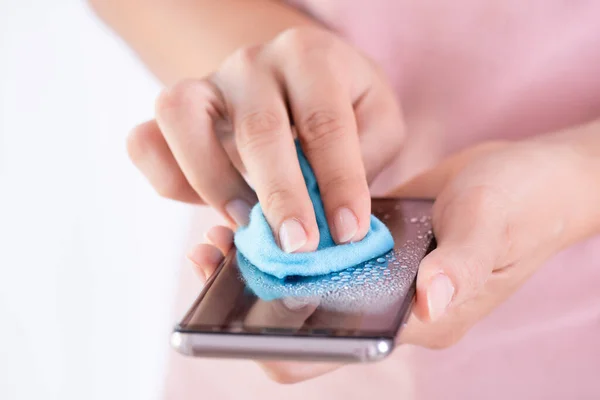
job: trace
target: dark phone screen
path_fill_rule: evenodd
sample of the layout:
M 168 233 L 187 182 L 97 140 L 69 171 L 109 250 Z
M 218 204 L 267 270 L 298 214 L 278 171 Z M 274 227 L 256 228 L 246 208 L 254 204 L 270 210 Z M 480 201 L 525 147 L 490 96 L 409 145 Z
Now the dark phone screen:
M 420 260 L 435 246 L 431 225 L 431 200 L 373 199 L 372 206 L 373 212 L 389 229 L 395 241 L 395 248 L 388 253 L 342 271 L 316 277 L 289 277 L 282 280 L 261 272 L 233 249 L 204 289 L 176 330 L 184 332 L 195 332 L 243 334 L 292 335 L 316 335 L 346 337 L 394 337 L 409 311 L 414 294 L 414 284 Z

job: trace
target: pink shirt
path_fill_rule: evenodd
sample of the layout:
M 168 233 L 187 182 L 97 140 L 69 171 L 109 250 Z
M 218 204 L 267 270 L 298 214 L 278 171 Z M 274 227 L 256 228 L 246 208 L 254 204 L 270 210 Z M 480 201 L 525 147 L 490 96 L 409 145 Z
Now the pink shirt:
M 358 1 L 344 0 L 308 0 L 292 2 L 339 32 L 380 64 L 388 74 L 402 104 L 408 128 L 408 137 L 404 153 L 375 184 L 375 191 L 382 191 L 433 165 L 443 156 L 480 141 L 497 138 L 519 138 L 555 130 L 600 116 L 600 2 L 552 0 L 455 1 L 383 0 Z M 182 359 L 174 354 L 167 388 L 168 398 L 240 399 L 245 398 L 276 399 L 506 399 L 600 399 L 600 236 L 568 249 L 551 260 L 510 299 L 472 329 L 460 343 L 450 349 L 434 351 L 403 345 L 389 359 L 377 364 L 349 366 L 326 376 L 290 387 L 274 384 L 251 362 Z

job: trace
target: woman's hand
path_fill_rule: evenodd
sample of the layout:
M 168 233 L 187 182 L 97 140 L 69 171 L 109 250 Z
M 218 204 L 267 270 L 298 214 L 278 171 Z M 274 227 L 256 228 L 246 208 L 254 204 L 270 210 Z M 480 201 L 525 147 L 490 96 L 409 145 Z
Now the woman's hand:
M 418 177 L 389 194 L 401 197 L 436 197 L 432 224 L 439 246 L 422 261 L 418 275 L 416 300 L 411 317 L 399 341 L 431 348 L 443 348 L 454 344 L 478 321 L 508 297 L 549 258 L 567 246 L 600 232 L 600 156 L 600 123 L 580 130 L 519 143 L 488 143 L 469 149 L 442 162 L 437 168 Z M 232 234 L 227 228 L 217 227 L 208 232 L 208 238 L 216 246 L 198 245 L 190 254 L 190 258 L 205 274 L 210 274 L 231 246 Z M 272 378 L 284 382 L 294 382 L 314 377 L 333 369 L 334 365 L 277 362 L 262 364 Z
M 361 240 L 369 229 L 370 199 L 368 183 L 397 155 L 403 139 L 403 123 L 395 96 L 381 74 L 368 59 L 328 31 L 309 27 L 285 31 L 269 43 L 239 50 L 225 61 L 219 70 L 206 79 L 181 82 L 163 92 L 157 101 L 156 119 L 141 125 L 131 133 L 128 146 L 130 157 L 161 195 L 173 199 L 210 205 L 226 216 L 231 224 L 246 225 L 251 207 L 258 199 L 282 249 L 288 252 L 315 250 L 320 238 L 313 209 L 296 156 L 291 122 L 317 178 L 333 238 L 339 243 Z M 254 190 L 246 183 L 242 174 L 246 175 Z
M 423 260 L 419 268 L 414 316 L 403 332 L 401 341 L 433 348 L 444 348 L 456 343 L 476 323 L 512 294 L 547 260 L 566 247 L 600 232 L 600 189 L 597 184 L 600 170 L 600 159 L 595 155 L 587 154 L 586 143 L 600 149 L 600 140 L 588 140 L 593 132 L 586 127 L 581 135 L 569 132 L 518 143 L 512 142 L 483 144 L 451 157 L 436 168 L 392 192 L 394 196 L 436 197 L 433 213 L 433 224 L 438 247 Z

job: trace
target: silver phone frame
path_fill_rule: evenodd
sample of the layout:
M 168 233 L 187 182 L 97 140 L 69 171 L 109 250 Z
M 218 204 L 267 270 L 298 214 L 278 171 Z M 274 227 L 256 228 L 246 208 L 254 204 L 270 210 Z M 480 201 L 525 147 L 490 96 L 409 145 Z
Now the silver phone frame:
M 350 362 L 369 362 L 378 361 L 389 355 L 394 348 L 394 340 L 390 338 L 381 338 L 377 339 L 365 338 L 280 336 L 262 335 L 232 335 L 216 333 L 193 332 L 184 332 L 174 331 L 171 337 L 171 346 L 183 355 L 218 358 L 255 359 L 287 359 L 307 361 Z
M 192 331 L 181 330 L 181 325 L 177 325 L 171 335 L 171 346 L 180 353 L 187 356 L 214 358 L 226 358 L 264 360 L 285 360 L 340 362 L 348 363 L 353 362 L 370 362 L 379 361 L 390 355 L 397 344 L 397 340 L 410 314 L 415 298 L 417 273 L 407 293 L 410 302 L 405 302 L 399 313 L 403 313 L 401 322 L 396 333 L 393 337 L 379 337 L 302 335 L 287 335 L 257 334 Z M 210 286 L 225 262 L 225 259 L 206 283 L 199 297 L 196 301 L 200 301 L 207 288 Z M 432 237 L 426 255 L 436 247 L 436 238 Z M 432 199 L 398 198 L 394 200 L 425 201 L 432 202 Z

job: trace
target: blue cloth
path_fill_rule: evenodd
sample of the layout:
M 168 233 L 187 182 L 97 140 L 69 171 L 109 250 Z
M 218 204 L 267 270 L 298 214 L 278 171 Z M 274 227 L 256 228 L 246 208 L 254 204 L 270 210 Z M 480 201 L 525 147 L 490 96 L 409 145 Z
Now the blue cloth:
M 339 272 L 316 276 L 299 276 L 289 277 L 283 280 L 262 272 L 252 265 L 238 252 L 237 259 L 239 270 L 248 290 L 261 300 L 268 301 L 285 298 L 294 298 L 307 299 L 321 309 L 345 313 L 375 313 L 381 315 L 397 308 L 398 301 L 405 296 L 414 278 L 415 270 L 400 264 L 393 249 L 385 255 Z
M 263 272 L 282 279 L 289 276 L 315 276 L 343 270 L 383 254 L 387 252 L 393 248 L 394 242 L 391 234 L 385 225 L 375 217 L 371 216 L 369 233 L 360 242 L 336 245 L 331 235 L 328 225 L 315 176 L 297 141 L 296 146 L 298 159 L 308 190 L 313 205 L 320 234 L 320 240 L 317 250 L 313 252 L 296 253 L 288 254 L 279 248 L 259 204 L 251 210 L 249 226 L 239 228 L 235 235 L 234 242 L 239 252 L 251 263 Z
M 390 282 L 403 281 L 397 277 L 402 271 L 401 267 L 392 264 L 396 259 L 393 249 L 384 256 L 378 257 L 348 268 L 343 271 L 314 276 L 294 276 L 283 280 L 261 271 L 253 265 L 238 252 L 236 257 L 239 270 L 247 288 L 251 290 L 258 298 L 267 301 L 287 297 L 322 298 L 330 294 L 355 296 L 361 293 L 361 297 L 366 297 L 366 291 L 373 288 L 369 285 L 376 284 L 381 288 L 390 287 Z

